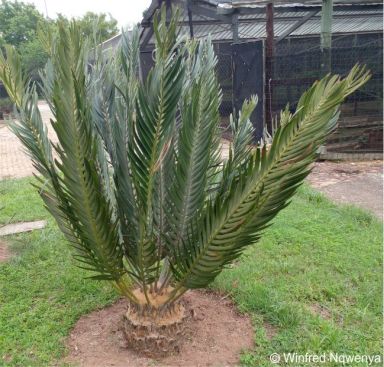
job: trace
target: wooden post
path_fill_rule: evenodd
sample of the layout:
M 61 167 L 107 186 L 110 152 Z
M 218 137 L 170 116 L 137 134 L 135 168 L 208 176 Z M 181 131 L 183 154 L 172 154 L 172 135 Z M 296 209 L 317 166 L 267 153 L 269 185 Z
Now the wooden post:
M 265 64 L 265 84 L 264 88 L 265 100 L 265 125 L 269 133 L 272 133 L 272 88 L 271 84 L 273 77 L 273 68 L 274 46 L 274 12 L 273 3 L 268 3 L 266 6 L 266 42 L 265 49 L 266 53 Z
M 326 74 L 331 72 L 331 58 L 332 36 L 332 22 L 333 4 L 333 0 L 322 0 L 321 27 L 321 42 L 322 64 L 321 63 L 322 70 L 322 74 Z
M 235 12 L 232 16 L 232 27 L 233 39 L 233 43 L 237 43 L 239 39 L 238 32 L 238 14 L 236 13 Z

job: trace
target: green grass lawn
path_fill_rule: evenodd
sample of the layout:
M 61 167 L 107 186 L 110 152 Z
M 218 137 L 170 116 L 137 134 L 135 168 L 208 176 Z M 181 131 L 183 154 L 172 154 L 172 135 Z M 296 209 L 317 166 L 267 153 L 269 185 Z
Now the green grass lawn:
M 371 215 L 354 207 L 338 207 L 307 187 L 303 187 L 290 206 L 278 215 L 274 225 L 267 230 L 261 242 L 249 249 L 232 267 L 221 274 L 212 287 L 229 293 L 242 311 L 251 314 L 255 332 L 255 349 L 243 353 L 241 363 L 247 366 L 270 366 L 269 357 L 271 353 L 297 352 L 353 354 L 373 355 L 382 353 L 382 224 Z M 107 284 L 84 279 L 88 273 L 77 268 L 63 237 L 45 210 L 35 190 L 29 185 L 30 179 L 0 182 L 0 222 L 40 219 L 48 219 L 48 226 L 43 230 L 6 238 L 16 256 L 6 263 L 0 264 L 0 366 L 46 366 L 65 355 L 64 340 L 80 315 L 113 302 L 118 297 Z M 341 366 L 331 363 L 324 363 L 320 366 Z M 296 367 L 300 364 L 287 364 Z

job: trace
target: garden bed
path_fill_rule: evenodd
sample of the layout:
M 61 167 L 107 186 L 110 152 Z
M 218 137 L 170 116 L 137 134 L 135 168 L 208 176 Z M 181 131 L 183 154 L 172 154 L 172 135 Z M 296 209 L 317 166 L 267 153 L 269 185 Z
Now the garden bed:
M 184 301 L 191 312 L 191 316 L 186 323 L 187 335 L 181 347 L 180 352 L 161 359 L 156 359 L 158 364 L 169 367 L 190 366 L 228 366 L 237 365 L 240 353 L 251 349 L 253 345 L 252 323 L 248 317 L 237 312 L 236 308 L 229 298 L 212 292 L 191 291 L 185 297 Z M 111 306 L 82 317 L 73 329 L 67 342 L 69 354 L 63 361 L 67 363 L 79 364 L 83 367 L 93 367 L 97 366 L 110 367 L 145 367 L 154 363 L 151 359 L 130 350 L 123 335 L 123 324 L 122 317 L 128 306 L 126 300 L 119 300 Z

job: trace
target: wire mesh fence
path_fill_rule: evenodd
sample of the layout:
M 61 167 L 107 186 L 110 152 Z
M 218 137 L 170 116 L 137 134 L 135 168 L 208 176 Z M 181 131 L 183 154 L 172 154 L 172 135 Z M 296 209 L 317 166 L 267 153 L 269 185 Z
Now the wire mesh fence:
M 250 85 L 254 87 L 254 83 L 249 84 L 249 78 L 259 78 L 263 84 L 262 93 L 265 98 L 270 99 L 264 102 L 264 113 L 259 114 L 264 120 L 262 126 L 268 125 L 268 121 L 277 121 L 280 111 L 288 104 L 293 112 L 302 93 L 325 74 L 322 64 L 322 52 L 320 48 L 320 35 L 308 37 L 289 37 L 276 44 L 273 59 L 255 57 L 249 54 L 249 50 L 256 50 L 258 41 L 244 41 L 248 47 L 242 47 L 240 52 L 234 53 L 235 44 L 228 42 L 214 44 L 218 61 L 217 72 L 223 93 L 223 100 L 220 110 L 224 123 L 233 111 L 239 96 L 246 98 L 257 92 L 247 89 Z M 382 151 L 383 78 L 383 35 L 379 33 L 339 35 L 333 37 L 331 53 L 331 68 L 330 72 L 345 76 L 356 63 L 364 64 L 371 72 L 372 76 L 368 83 L 349 97 L 343 105 L 339 122 L 340 129 L 330 138 L 329 142 L 332 149 L 343 151 L 369 150 Z M 251 62 L 257 62 L 272 65 L 272 77 L 268 79 L 265 66 L 263 75 L 243 71 L 252 70 L 252 65 L 241 66 Z
M 362 88 L 349 97 L 343 107 L 342 117 L 351 116 L 381 116 L 383 108 L 382 100 L 383 96 L 382 82 L 383 74 L 383 43 L 382 34 L 354 34 L 356 35 L 340 36 L 334 37 L 331 52 L 331 72 L 345 76 L 356 63 L 365 64 L 372 74 L 371 80 Z M 270 85 L 272 97 L 270 113 L 274 116 L 289 102 L 291 106 L 295 106 L 301 94 L 316 80 L 322 77 L 322 56 L 319 36 L 303 39 L 289 38 L 277 44 L 275 54 L 272 61 L 273 69 L 273 80 L 266 81 Z
M 232 113 L 233 109 L 233 78 L 232 55 L 232 49 L 230 43 L 217 43 L 213 45 L 217 56 L 218 61 L 216 69 L 219 81 L 222 91 L 222 102 L 220 108 L 220 114 L 224 117 L 228 117 Z
M 365 151 L 382 151 L 383 78 L 383 34 L 354 34 L 333 37 L 331 53 L 331 72 L 344 76 L 357 63 L 366 65 L 372 75 L 368 83 L 349 97 L 342 106 L 338 130 L 332 135 L 328 141 L 329 150 L 348 152 L 360 150 Z M 310 37 L 308 38 L 289 38 L 276 45 L 275 54 L 272 61 L 272 78 L 266 81 L 271 93 L 270 110 L 266 112 L 266 118 L 271 120 L 279 116 L 279 111 L 289 103 L 290 109 L 294 110 L 301 95 L 314 81 L 320 79 L 324 74 L 322 67 L 322 53 L 320 47 L 320 37 Z

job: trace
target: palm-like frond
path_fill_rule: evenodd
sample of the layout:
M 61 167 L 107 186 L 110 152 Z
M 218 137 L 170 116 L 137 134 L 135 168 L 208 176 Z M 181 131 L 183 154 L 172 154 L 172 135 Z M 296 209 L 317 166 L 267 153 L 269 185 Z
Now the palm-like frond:
M 85 72 L 87 65 L 86 52 L 87 48 L 76 33 L 77 29 L 73 27 L 68 30 L 62 26 L 59 30 L 60 34 L 60 41 L 56 46 L 56 61 L 66 58 L 67 63 L 55 63 L 55 76 L 53 90 L 53 111 L 55 119 L 52 123 L 59 139 L 60 144 L 55 147 L 59 155 L 61 161 L 56 163 L 63 175 L 61 180 L 64 187 L 65 198 L 69 203 L 72 209 L 70 217 L 71 223 L 80 237 L 83 241 L 83 248 L 79 255 L 79 259 L 92 269 L 97 270 L 106 279 L 119 279 L 123 272 L 123 267 L 117 227 L 117 222 L 112 220 L 112 208 L 104 192 L 100 190 L 102 183 L 98 161 L 98 146 L 91 124 L 91 110 L 87 100 L 87 89 Z
M 4 45 L 5 53 L 0 52 L 0 80 L 2 80 L 9 96 L 14 102 L 17 106 L 21 106 L 24 94 L 27 81 L 25 77 L 21 71 L 21 61 L 18 55 L 16 50 L 10 46 Z
M 170 146 L 170 142 L 175 128 L 175 118 L 182 87 L 184 69 L 181 55 L 177 50 L 174 40 L 175 32 L 167 32 L 167 28 L 162 28 L 165 24 L 165 14 L 163 10 L 163 18 L 162 26 L 155 26 L 158 39 L 155 65 L 151 71 L 145 84 L 139 86 L 137 95 L 136 118 L 133 125 L 133 135 L 129 147 L 130 160 L 132 167 L 132 176 L 135 189 L 137 195 L 138 209 L 140 213 L 138 226 L 139 230 L 139 236 L 137 250 L 137 257 L 133 263 L 143 281 L 148 282 L 153 280 L 153 266 L 156 262 L 156 240 L 153 235 L 154 228 L 153 224 L 155 188 L 156 178 L 159 174 L 159 170 Z M 176 18 L 170 21 L 169 29 L 176 29 Z
M 256 106 L 258 101 L 257 96 L 252 96 L 250 100 L 245 100 L 243 104 L 242 108 L 239 114 L 238 118 L 230 117 L 230 124 L 233 136 L 233 140 L 231 144 L 230 151 L 230 157 L 229 161 L 232 161 L 232 166 L 236 167 L 237 166 L 244 162 L 251 152 L 254 136 L 254 129 L 252 124 L 250 120 L 251 115 Z
M 195 60 L 190 75 L 191 84 L 181 103 L 181 125 L 178 136 L 174 181 L 170 188 L 169 195 L 170 202 L 168 215 L 171 225 L 169 236 L 171 249 L 178 246 L 185 239 L 192 218 L 196 218 L 203 210 L 207 183 L 209 173 L 208 169 L 214 158 L 215 151 L 214 142 L 216 130 L 219 123 L 219 117 L 218 110 L 220 102 L 219 86 L 215 77 L 214 69 L 216 65 L 216 58 L 211 44 L 207 42 L 201 42 L 196 52 L 201 56 Z
M 20 124 L 14 124 L 13 129 L 27 148 L 32 156 L 39 172 L 49 179 L 48 183 L 42 181 L 40 192 L 48 208 L 57 220 L 60 227 L 78 251 L 77 258 L 89 268 L 100 273 L 99 278 L 118 280 L 123 272 L 122 256 L 116 254 L 121 251 L 118 240 L 117 223 L 112 221 L 111 216 L 112 211 L 109 202 L 100 190 L 100 168 L 97 164 L 97 146 L 92 132 L 89 106 L 85 103 L 87 94 L 85 81 L 86 59 L 84 53 L 86 49 L 80 40 L 75 28 L 68 30 L 61 26 L 60 31 L 60 43 L 55 47 L 56 61 L 66 59 L 67 63 L 54 63 L 54 78 L 52 82 L 52 103 L 55 120 L 51 122 L 61 143 L 54 146 L 58 153 L 60 161 L 53 162 L 51 150 L 37 105 L 37 95 L 35 91 L 16 94 L 21 96 L 21 104 L 18 98 L 13 98 L 20 112 Z M 7 83 L 7 79 L 3 79 L 9 90 L 16 83 Z M 17 63 L 12 63 L 19 74 L 21 70 Z M 12 62 L 8 57 L 7 63 Z
M 237 180 L 230 188 L 230 193 L 223 199 L 220 195 L 209 205 L 209 209 L 201 222 L 201 231 L 184 243 L 172 267 L 179 282 L 177 288 L 197 288 L 204 287 L 214 279 L 224 266 L 239 255 L 244 246 L 254 243 L 260 236 L 261 232 L 275 215 L 287 205 L 289 199 L 310 171 L 309 165 L 314 159 L 316 151 L 325 138 L 336 126 L 339 105 L 346 97 L 366 82 L 369 75 L 361 68 L 355 67 L 343 81 L 337 77 L 327 77 L 312 86 L 299 101 L 296 114 L 292 115 L 287 110 L 282 113 L 280 127 L 277 131 L 270 149 L 260 148 L 248 160 L 246 167 Z

